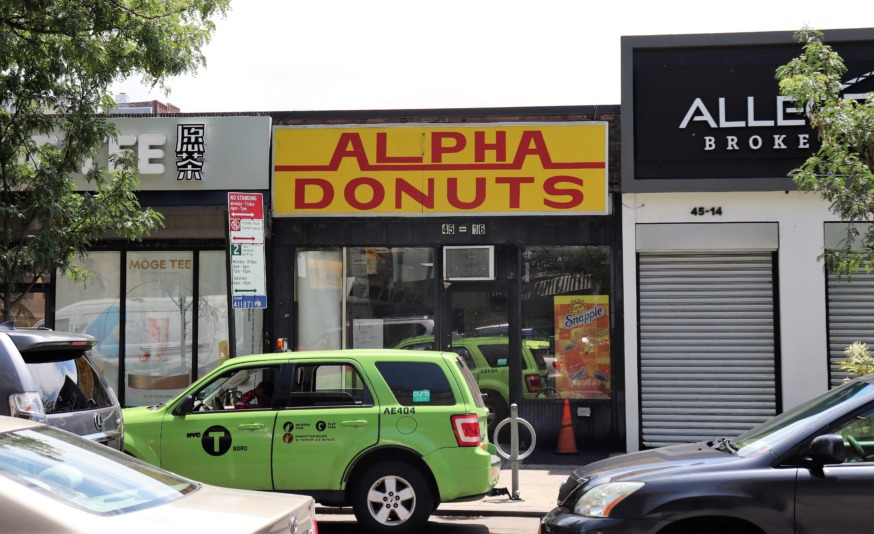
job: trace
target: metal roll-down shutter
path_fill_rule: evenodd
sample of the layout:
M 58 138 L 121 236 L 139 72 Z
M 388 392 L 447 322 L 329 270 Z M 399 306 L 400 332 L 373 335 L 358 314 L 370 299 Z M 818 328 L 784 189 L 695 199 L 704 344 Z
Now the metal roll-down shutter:
M 874 273 L 868 273 L 863 270 L 840 278 L 833 274 L 828 276 L 828 346 L 829 350 L 830 382 L 831 388 L 840 385 L 849 374 L 841 370 L 838 362 L 845 359 L 844 348 L 857 341 L 874 345 Z
M 639 253 L 639 309 L 641 416 L 641 439 L 643 447 L 650 447 L 735 436 L 774 415 L 777 409 L 776 395 L 773 257 L 771 252 L 756 253 Z

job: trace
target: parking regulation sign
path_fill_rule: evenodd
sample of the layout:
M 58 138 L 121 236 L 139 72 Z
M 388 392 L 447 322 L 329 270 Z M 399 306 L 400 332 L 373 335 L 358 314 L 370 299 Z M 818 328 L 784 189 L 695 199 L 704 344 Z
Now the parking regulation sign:
M 229 238 L 231 269 L 232 308 L 267 308 L 264 243 L 263 198 L 262 193 L 246 193 L 232 192 L 228 194 Z

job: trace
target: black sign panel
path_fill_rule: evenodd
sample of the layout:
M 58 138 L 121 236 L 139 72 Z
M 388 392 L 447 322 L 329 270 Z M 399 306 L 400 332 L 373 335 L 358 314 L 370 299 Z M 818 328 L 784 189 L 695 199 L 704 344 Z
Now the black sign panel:
M 788 174 L 818 148 L 817 134 L 809 127 L 793 103 L 780 96 L 775 73 L 777 68 L 800 55 L 803 46 L 793 40 L 791 32 L 623 38 L 623 93 L 622 112 L 623 150 L 623 191 L 706 191 L 783 190 L 796 188 Z M 862 94 L 874 90 L 874 30 L 836 30 L 825 32 L 825 40 L 847 63 L 844 94 Z

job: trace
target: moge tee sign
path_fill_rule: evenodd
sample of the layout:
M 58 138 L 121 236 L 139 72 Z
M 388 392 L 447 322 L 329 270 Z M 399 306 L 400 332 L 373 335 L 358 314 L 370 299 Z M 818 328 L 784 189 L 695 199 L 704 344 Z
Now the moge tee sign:
M 477 124 L 335 127 L 276 127 L 274 134 L 274 216 L 468 215 L 473 214 L 603 215 L 607 213 L 607 122 L 574 122 L 570 123 L 505 124 Z

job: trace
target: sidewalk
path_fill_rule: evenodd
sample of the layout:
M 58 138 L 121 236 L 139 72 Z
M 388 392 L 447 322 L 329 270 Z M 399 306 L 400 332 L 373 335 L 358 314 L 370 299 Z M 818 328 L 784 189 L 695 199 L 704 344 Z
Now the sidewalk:
M 437 516 L 495 516 L 542 517 L 555 507 L 559 488 L 573 470 L 574 466 L 564 465 L 521 465 L 518 471 L 518 499 L 511 499 L 508 495 L 488 496 L 478 501 L 441 504 L 433 514 Z M 506 465 L 502 468 L 497 488 L 505 488 L 509 494 L 513 494 L 512 479 L 512 470 L 506 461 Z
M 509 495 L 488 496 L 478 501 L 441 504 L 433 515 L 458 516 L 495 516 L 542 517 L 555 507 L 559 489 L 573 470 L 589 463 L 608 457 L 609 453 L 584 453 L 561 455 L 543 451 L 536 451 L 518 466 L 518 499 L 511 499 Z M 511 462 L 504 460 L 496 489 L 505 488 L 511 496 L 513 492 Z

